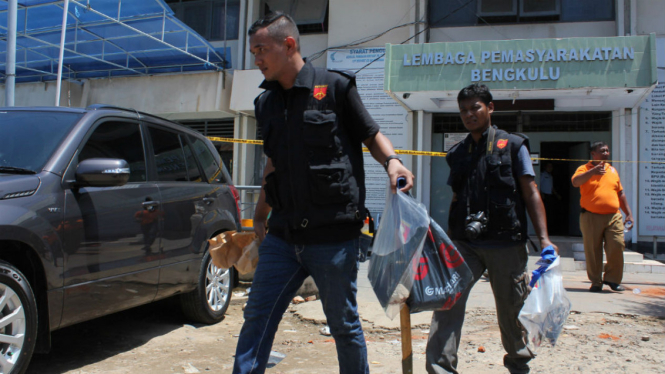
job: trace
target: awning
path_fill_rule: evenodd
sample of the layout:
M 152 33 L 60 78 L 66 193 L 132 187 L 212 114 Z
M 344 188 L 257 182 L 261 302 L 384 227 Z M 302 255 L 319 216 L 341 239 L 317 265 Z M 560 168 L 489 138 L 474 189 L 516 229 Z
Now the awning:
M 201 36 L 175 17 L 170 7 L 160 0 L 69 0 L 63 63 L 63 79 L 75 79 L 101 77 L 134 76 L 190 71 L 207 70 L 215 71 L 230 68 L 230 49 L 217 50 Z M 16 82 L 56 80 L 61 36 L 64 1 L 42 0 L 18 0 L 16 67 Z M 6 66 L 8 0 L 0 0 L 0 82 L 4 82 Z

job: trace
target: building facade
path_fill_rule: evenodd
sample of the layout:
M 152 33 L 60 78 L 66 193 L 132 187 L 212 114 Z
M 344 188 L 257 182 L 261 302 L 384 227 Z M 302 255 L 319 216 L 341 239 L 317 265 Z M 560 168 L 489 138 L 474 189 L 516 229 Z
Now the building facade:
M 95 79 L 63 84 L 63 102 L 77 107 L 101 102 L 154 113 L 184 123 L 210 135 L 252 139 L 260 138 L 253 111 L 253 99 L 260 93 L 261 73 L 254 68 L 246 31 L 253 22 L 270 10 L 282 10 L 294 16 L 301 32 L 301 51 L 315 66 L 357 71 L 360 93 L 372 113 L 398 149 L 444 152 L 465 134 L 455 100 L 458 90 L 473 82 L 488 84 L 498 102 L 493 120 L 500 128 L 529 135 L 537 182 L 546 161 L 554 165 L 555 187 L 562 198 L 558 213 L 562 223 L 551 227 L 553 235 L 578 236 L 579 192 L 569 182 L 575 168 L 588 158 L 588 144 L 599 139 L 609 143 L 637 222 L 637 234 L 629 240 L 651 242 L 654 236 L 665 236 L 665 204 L 660 197 L 665 195 L 665 165 L 652 163 L 665 161 L 665 123 L 663 90 L 655 80 L 665 81 L 665 23 L 665 2 L 657 0 L 188 0 L 165 0 L 178 17 L 217 47 L 230 52 L 231 69 L 221 72 L 160 75 L 130 78 Z M 416 174 L 415 196 L 424 203 L 439 223 L 445 226 L 452 191 L 446 185 L 448 170 L 443 157 L 404 156 L 405 164 Z M 263 162 L 260 145 L 218 145 L 226 152 L 236 185 L 259 185 Z M 16 105 L 52 105 L 55 83 L 34 83 L 17 85 Z M 386 186 L 381 167 L 368 158 L 369 202 L 373 210 L 380 210 Z

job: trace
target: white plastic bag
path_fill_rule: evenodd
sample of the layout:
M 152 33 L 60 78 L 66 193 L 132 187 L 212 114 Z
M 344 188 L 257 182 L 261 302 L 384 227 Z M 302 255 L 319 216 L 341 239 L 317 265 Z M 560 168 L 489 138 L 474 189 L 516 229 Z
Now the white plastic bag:
M 392 319 L 397 315 L 409 296 L 413 281 L 413 274 L 417 269 L 418 263 L 414 264 L 413 260 L 419 261 L 429 225 L 429 218 L 425 206 L 403 192 L 398 190 L 396 195 L 387 190 L 386 203 L 372 247 L 368 276 L 376 295 L 388 317 Z
M 548 342 L 551 346 L 555 346 L 557 340 L 562 330 L 571 309 L 571 303 L 566 294 L 562 279 L 562 275 L 560 265 L 560 258 L 557 256 L 547 268 L 540 278 L 535 284 L 526 300 L 518 318 L 528 332 L 528 342 L 534 346 L 530 349 L 534 351 L 541 346 L 543 342 Z M 538 260 L 540 265 L 542 260 Z

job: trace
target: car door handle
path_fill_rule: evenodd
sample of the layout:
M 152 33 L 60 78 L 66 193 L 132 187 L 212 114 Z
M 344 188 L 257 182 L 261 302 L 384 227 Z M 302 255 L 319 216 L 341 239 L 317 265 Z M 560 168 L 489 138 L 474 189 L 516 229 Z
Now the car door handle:
M 203 202 L 207 204 L 207 205 L 211 205 L 216 200 L 215 198 L 207 197 L 205 198 L 203 198 Z
M 158 206 L 160 204 L 159 201 L 147 201 L 142 203 L 143 208 L 148 211 L 151 212 L 155 211 L 155 210 Z

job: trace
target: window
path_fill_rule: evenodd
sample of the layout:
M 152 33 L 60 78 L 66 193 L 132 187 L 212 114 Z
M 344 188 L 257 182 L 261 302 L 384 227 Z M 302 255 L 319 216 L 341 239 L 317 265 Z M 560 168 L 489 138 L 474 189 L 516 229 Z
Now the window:
M 78 156 L 78 162 L 93 158 L 106 158 L 123 159 L 130 165 L 130 175 L 129 182 L 141 182 L 146 181 L 146 165 L 142 139 L 139 125 L 135 123 L 115 122 L 104 122 L 95 129 Z
M 615 20 L 615 0 L 473 0 L 469 1 L 461 0 L 431 0 L 428 5 L 428 11 L 429 23 L 434 27 L 469 26 L 508 23 L 559 22 L 574 22 Z
M 477 5 L 478 11 L 478 15 L 483 16 L 498 16 L 517 15 L 517 0 L 478 0 Z
M 176 121 L 180 124 L 193 130 L 198 132 L 207 137 L 211 137 L 234 138 L 234 124 L 233 120 L 219 119 L 208 119 L 206 120 L 190 120 Z M 233 143 L 214 141 L 212 141 L 229 173 L 233 173 Z
M 158 179 L 160 181 L 188 181 L 188 174 L 185 155 L 181 145 L 180 136 L 175 133 L 150 127 L 149 130 L 153 146 Z
M 468 133 L 468 130 L 464 126 L 459 114 L 434 114 L 433 119 L 433 133 Z M 492 115 L 492 124 L 494 124 L 504 131 L 513 132 L 517 132 L 517 115 L 509 113 L 500 113 L 494 112 Z
M 190 136 L 189 138 L 194 148 L 194 152 L 200 162 L 206 176 L 211 183 L 227 183 L 222 172 L 221 166 L 218 164 L 208 146 L 200 139 Z
M 327 32 L 328 30 L 328 0 L 263 0 L 265 14 L 276 11 L 280 11 L 290 15 L 295 21 L 301 34 Z
M 2 132 L 0 139 L 0 166 L 9 166 L 23 168 L 40 172 L 62 141 L 83 115 L 74 113 L 29 110 L 27 111 L 6 111 L 0 112 L 0 128 Z
M 551 112 L 531 113 L 503 113 L 495 111 L 492 115 L 492 124 L 497 125 L 501 129 L 510 132 L 530 133 L 543 132 L 606 132 L 611 131 L 612 117 L 612 112 L 582 112 L 560 113 Z M 469 132 L 465 128 L 459 116 L 455 114 L 435 114 L 433 117 L 433 133 L 452 133 Z
M 175 16 L 208 40 L 238 40 L 240 9 L 240 0 L 166 0 L 167 3 L 175 13 Z
M 181 141 L 183 142 L 183 146 L 188 174 L 189 181 L 196 182 L 203 182 L 204 180 L 201 173 L 195 157 L 189 144 L 186 143 L 184 138 L 181 136 Z
M 520 14 L 525 16 L 558 15 L 560 12 L 560 0 L 522 0 L 520 3 Z

